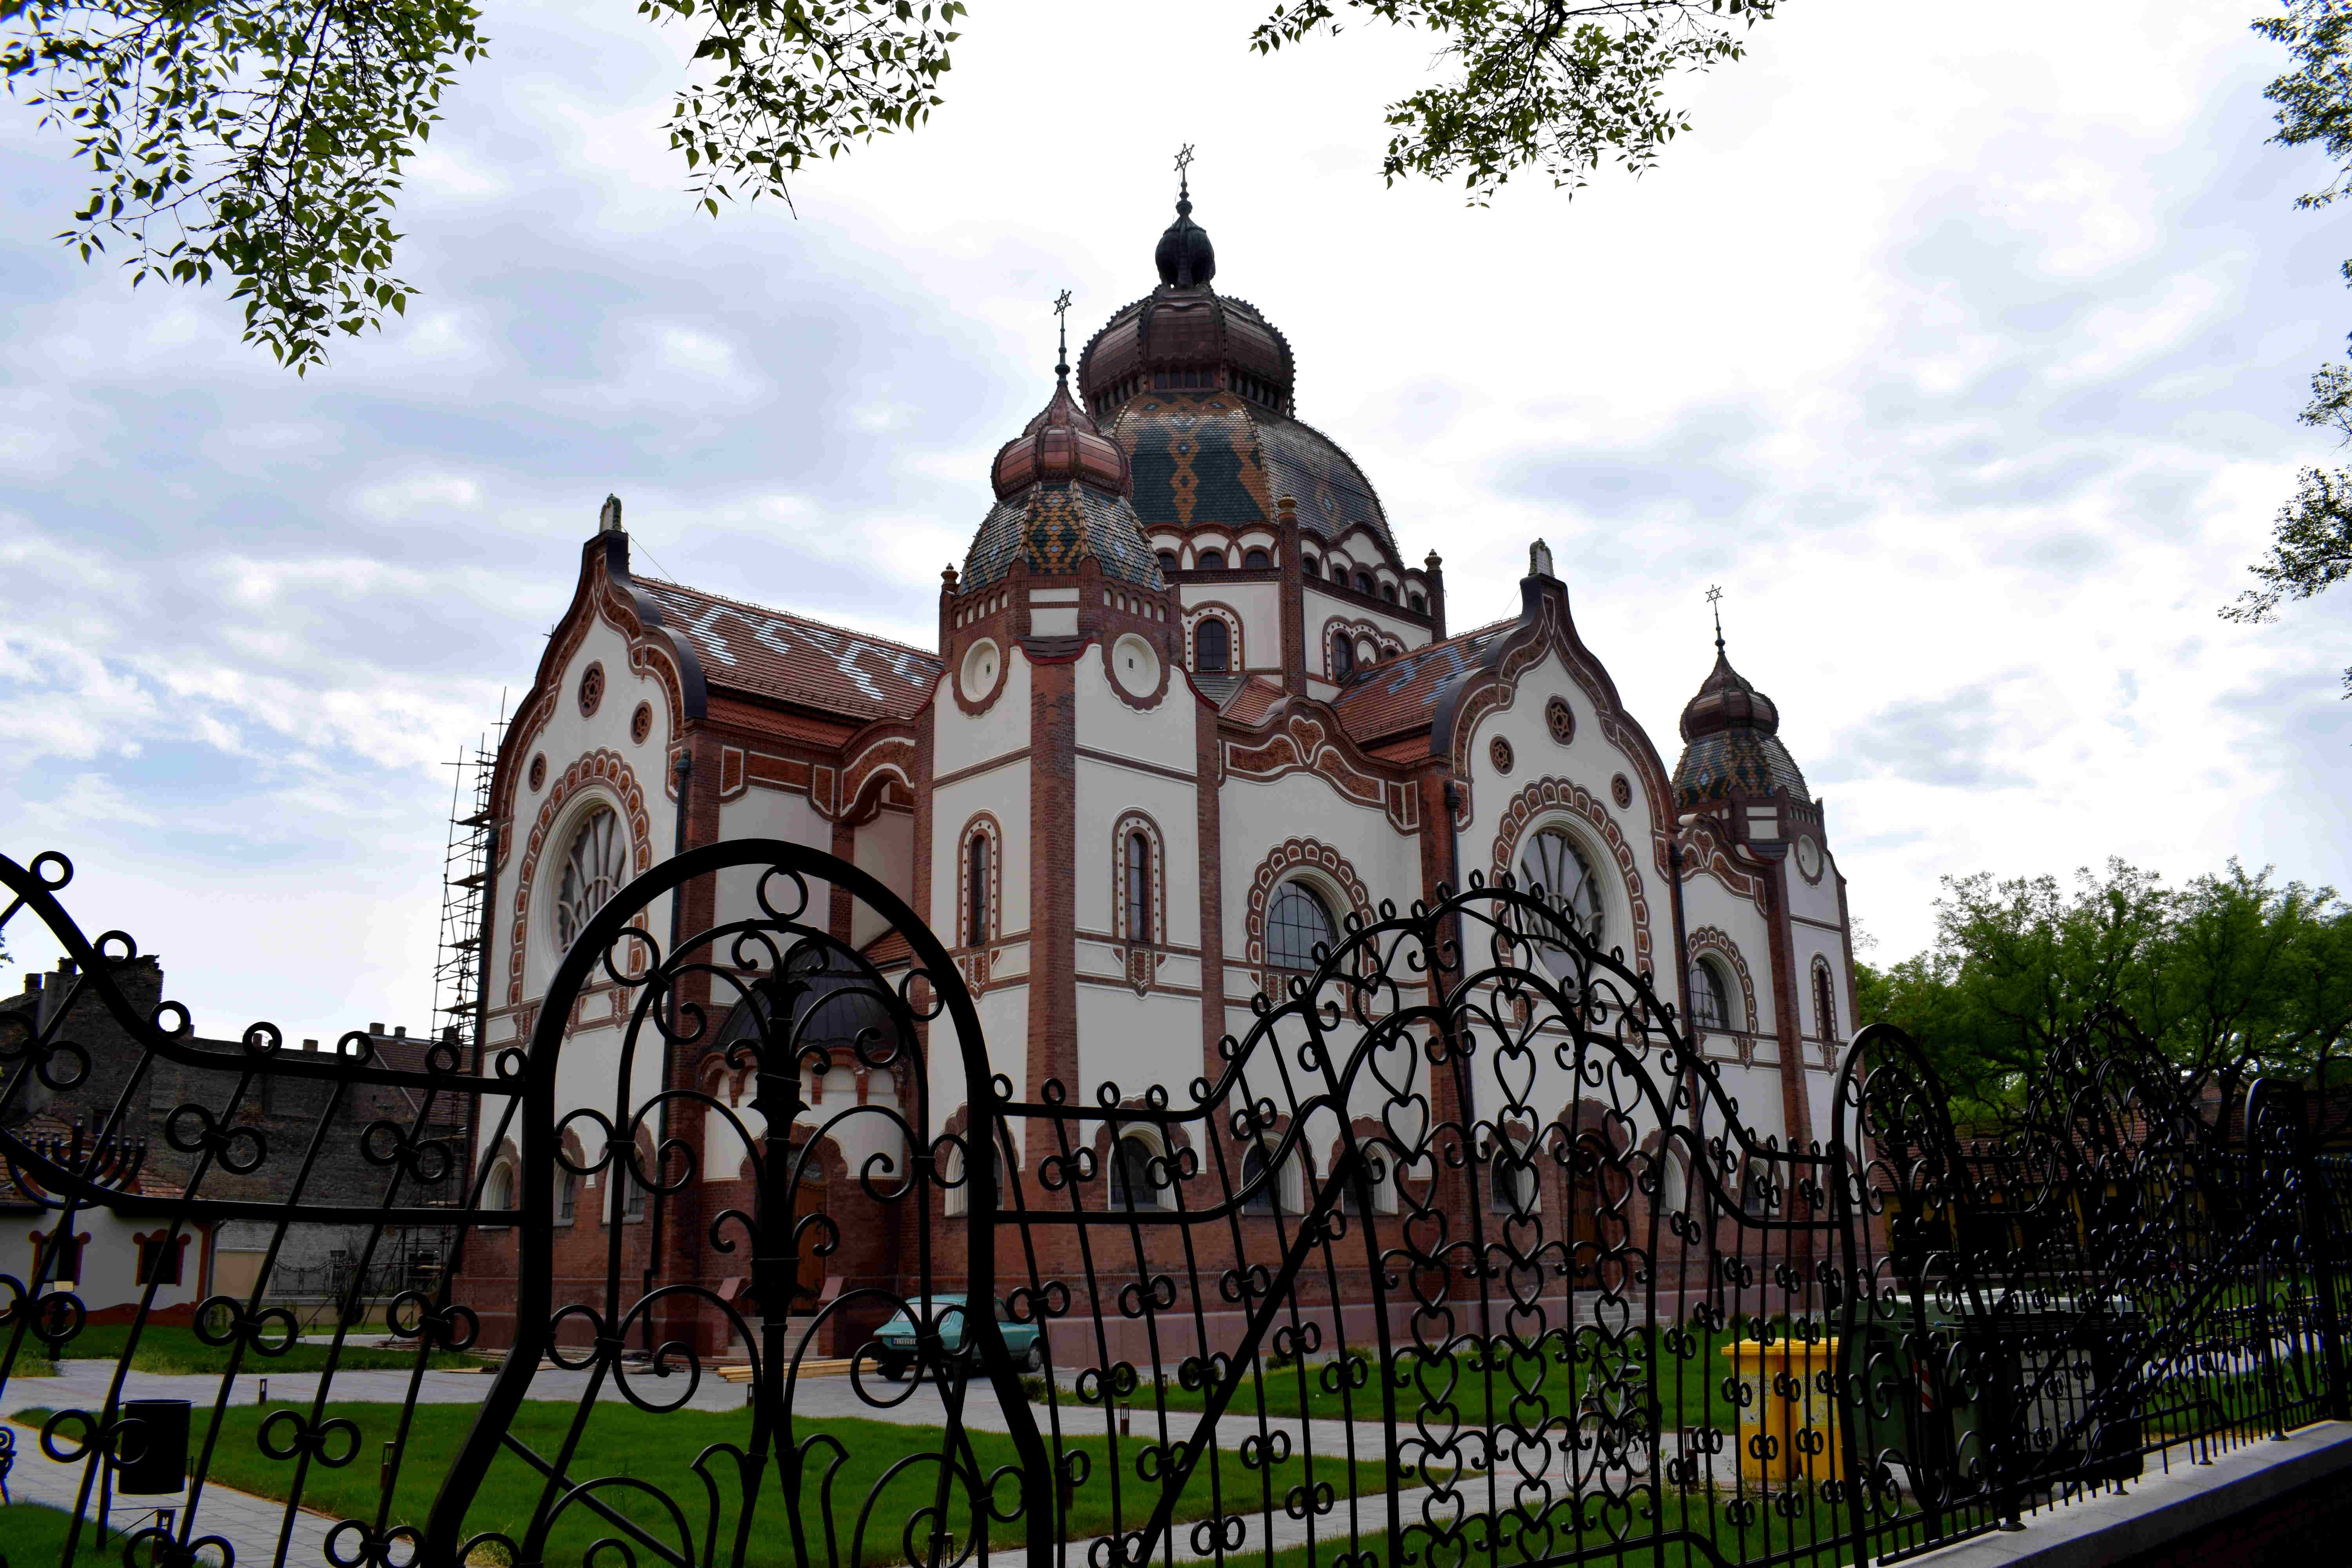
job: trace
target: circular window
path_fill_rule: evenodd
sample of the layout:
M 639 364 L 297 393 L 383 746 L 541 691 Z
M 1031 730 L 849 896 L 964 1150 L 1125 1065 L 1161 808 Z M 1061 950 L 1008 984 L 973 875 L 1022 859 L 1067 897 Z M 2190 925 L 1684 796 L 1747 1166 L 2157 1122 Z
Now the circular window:
M 1489 749 L 1490 761 L 1497 773 L 1507 774 L 1511 772 L 1515 762 L 1514 752 L 1508 740 L 1497 735 L 1491 740 Z
M 530 790 L 536 793 L 544 785 L 547 771 L 546 759 L 542 753 L 534 755 L 528 768 L 528 784 Z
M 598 710 L 604 691 L 605 679 L 601 663 L 591 663 L 581 676 L 578 690 L 579 710 L 583 716 L 593 716 Z
M 1159 658 L 1151 645 L 1140 636 L 1129 634 L 1118 638 L 1111 648 L 1110 660 L 1114 678 L 1124 690 L 1133 696 L 1147 696 L 1158 689 L 1160 678 Z
M 996 687 L 1002 669 L 1003 657 L 998 645 L 992 639 L 982 639 L 972 646 L 963 660 L 961 670 L 961 695 L 969 701 L 978 701 L 991 694 Z
M 1572 742 L 1575 731 L 1575 720 L 1573 710 L 1563 698 L 1555 695 L 1547 703 L 1545 712 L 1547 728 L 1552 739 L 1562 746 Z
M 653 724 L 653 712 L 649 702 L 641 702 L 636 708 L 633 715 L 631 724 L 632 741 L 642 745 L 650 734 Z
M 1517 871 L 1523 888 L 1541 887 L 1543 898 L 1598 947 L 1606 938 L 1605 910 L 1599 879 L 1582 848 L 1562 828 L 1551 827 L 1537 831 L 1522 847 Z M 1546 961 L 1557 971 L 1564 970 L 1568 956 L 1563 951 L 1547 946 L 1543 949 Z
M 565 858 L 556 897 L 556 933 L 559 943 L 568 949 L 626 879 L 625 844 L 618 814 L 609 807 L 598 806 L 586 819 L 574 835 Z
M 1801 872 L 1809 882 L 1819 882 L 1823 871 L 1824 860 L 1822 850 L 1815 839 L 1810 835 L 1802 835 L 1798 840 L 1795 849 L 1795 860 Z
M 1612 796 L 1617 806 L 1622 809 L 1630 808 L 1633 799 L 1633 786 L 1626 775 L 1621 773 L 1614 776 L 1612 784 Z

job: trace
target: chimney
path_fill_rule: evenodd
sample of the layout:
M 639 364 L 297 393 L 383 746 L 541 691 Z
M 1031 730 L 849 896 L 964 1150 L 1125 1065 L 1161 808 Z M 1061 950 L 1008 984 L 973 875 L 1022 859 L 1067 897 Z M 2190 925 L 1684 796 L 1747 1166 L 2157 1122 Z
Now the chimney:
M 394 1037 L 397 1038 L 404 1038 L 406 1035 L 406 1026 L 394 1026 L 393 1032 Z
M 368 1027 L 368 1031 L 371 1036 L 382 1036 L 384 1032 L 384 1025 L 380 1021 L 372 1021 Z

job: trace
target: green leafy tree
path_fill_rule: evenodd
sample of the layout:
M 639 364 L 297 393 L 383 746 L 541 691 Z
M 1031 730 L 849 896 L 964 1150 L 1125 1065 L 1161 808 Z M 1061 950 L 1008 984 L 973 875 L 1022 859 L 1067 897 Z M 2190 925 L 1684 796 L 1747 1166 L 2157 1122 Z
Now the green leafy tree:
M 323 363 L 334 333 L 356 334 L 404 311 L 414 290 L 393 271 L 401 172 L 438 121 L 443 96 L 488 45 L 470 0 L 0 0 L 0 79 L 49 126 L 65 132 L 97 181 L 60 238 L 86 259 L 119 253 L 133 279 L 199 285 L 225 277 L 244 306 L 246 336 L 301 373 Z M 1387 175 L 1462 176 L 1478 204 L 1522 168 L 1539 167 L 1557 186 L 1577 187 L 1611 159 L 1638 174 L 1690 122 L 1666 98 L 1675 77 L 1742 57 L 1744 30 L 1772 16 L 1779 0 L 1307 0 L 1278 7 L 1251 37 L 1265 54 L 1339 28 L 1342 11 L 1433 34 L 1455 75 L 1391 106 Z M 791 175 L 877 135 L 917 126 L 937 107 L 965 0 L 636 0 L 649 20 L 698 29 L 691 77 L 676 92 L 667 128 L 695 201 L 715 216 L 724 201 L 790 198 Z
M 0 0 L 0 79 L 49 126 L 65 132 L 97 181 L 60 238 L 86 259 L 117 249 L 133 279 L 203 284 L 224 276 L 244 304 L 245 335 L 300 373 L 324 362 L 331 335 L 380 326 L 385 312 L 404 313 L 412 289 L 394 273 L 394 207 L 404 164 L 428 136 L 458 69 L 487 48 L 468 0 Z M 878 133 L 919 122 L 935 104 L 961 0 L 639 0 L 641 15 L 700 29 L 695 77 L 677 92 L 668 134 L 689 165 L 694 196 L 715 214 L 720 199 L 784 196 L 793 172 Z
M 2255 21 L 2254 30 L 2286 47 L 2293 66 L 2264 90 L 2276 108 L 2277 145 L 2320 148 L 2336 166 L 2328 184 L 2298 197 L 2299 208 L 2326 207 L 2352 189 L 2352 5 L 2344 0 L 2291 0 L 2283 15 Z M 2221 611 L 2224 618 L 2245 623 L 2273 622 L 2284 603 L 2311 598 L 2352 574 L 2352 468 L 2311 467 L 2300 470 L 2294 493 L 2276 515 L 2270 552 L 2251 570 L 2260 584 Z M 2305 426 L 2334 430 L 2352 442 L 2352 365 L 2330 364 L 2314 375 L 2311 399 L 2300 417 Z M 2347 283 L 2352 283 L 2352 258 L 2341 264 Z M 2352 697 L 2352 668 L 2342 678 Z
M 2120 860 L 2110 860 L 2103 874 L 2079 870 L 2071 889 L 2052 876 L 1997 881 L 1989 874 L 1945 879 L 1933 948 L 1885 969 L 1860 970 L 1856 993 L 1862 1021 L 1895 1023 L 1918 1041 L 1951 1090 L 1962 1121 L 1980 1119 L 2014 1101 L 2028 1073 L 2067 1030 L 2104 1005 L 2121 1006 L 2185 1072 L 2233 1092 L 2260 1072 L 2333 1082 L 2339 1077 L 2352 1025 L 2352 912 L 2330 889 L 2277 881 L 2270 869 L 2250 874 L 2238 863 L 2176 888 Z
M 1744 31 L 1773 16 L 1779 0 L 1301 0 L 1277 8 L 1252 37 L 1255 48 L 1267 54 L 1318 33 L 1339 33 L 1343 9 L 1427 33 L 1438 39 L 1451 79 L 1390 104 L 1384 174 L 1391 183 L 1408 175 L 1463 179 L 1473 204 L 1486 205 L 1514 173 L 1533 165 L 1558 188 L 1580 187 L 1608 161 L 1637 174 L 1652 165 L 1665 144 L 1690 127 L 1686 111 L 1669 105 L 1666 87 L 1678 75 L 1744 58 Z

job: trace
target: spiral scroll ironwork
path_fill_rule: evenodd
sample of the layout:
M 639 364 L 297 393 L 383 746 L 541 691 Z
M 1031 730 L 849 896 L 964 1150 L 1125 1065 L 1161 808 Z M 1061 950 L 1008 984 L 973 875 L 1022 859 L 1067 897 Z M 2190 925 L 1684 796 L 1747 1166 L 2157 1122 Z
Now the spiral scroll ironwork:
M 797 845 L 754 841 L 688 852 L 617 891 L 561 959 L 528 1039 L 485 1056 L 442 1042 L 394 1062 L 370 1035 L 299 1052 L 266 1024 L 210 1042 L 176 1005 L 133 998 L 127 935 L 86 940 L 58 900 L 70 867 L 0 861 L 0 881 L 76 962 L 68 994 L 0 1018 L 0 1159 L 59 1238 L 93 1213 L 154 1226 L 142 1246 L 236 1222 L 274 1264 L 306 1226 L 354 1237 L 322 1321 L 304 1321 L 263 1273 L 169 1320 L 155 1287 L 97 1326 L 57 1247 L 0 1273 L 0 1382 L 119 1326 L 124 1341 L 101 1390 L 46 1417 L 39 1460 L 77 1478 L 84 1514 L 150 1442 L 141 1344 L 184 1332 L 213 1380 L 194 1413 L 185 1505 L 123 1539 L 126 1564 L 299 1560 L 307 1506 L 333 1515 L 318 1550 L 340 1568 L 471 1563 L 951 1568 L 1001 1555 L 1095 1568 L 1306 1554 L 1312 1563 L 1839 1563 L 1900 1557 L 2136 1476 L 2148 1465 L 2343 1412 L 2343 1168 L 2296 1089 L 2267 1081 L 2238 1099 L 2188 1082 L 2119 1015 L 2099 1015 L 2061 1042 L 2000 1126 L 1956 1130 L 1932 1067 L 1897 1030 L 1865 1029 L 1817 1099 L 1828 1137 L 1790 1143 L 1775 1105 L 1746 1111 L 1651 977 L 1597 943 L 1548 890 L 1502 879 L 1357 916 L 1215 1046 L 1121 1083 L 1110 1043 L 1078 1041 L 1074 1081 L 1036 1070 L 1027 1039 L 990 1044 L 956 963 L 910 909 L 855 867 Z M 230 1483 L 278 1500 L 274 1540 L 214 1529 L 205 1489 Z M 652 916 L 680 897 L 730 912 L 667 949 Z M 389 1255 L 423 1229 L 451 1238 L 445 1264 L 402 1273 Z M 277 1368 L 297 1394 L 252 1410 L 255 1379 Z

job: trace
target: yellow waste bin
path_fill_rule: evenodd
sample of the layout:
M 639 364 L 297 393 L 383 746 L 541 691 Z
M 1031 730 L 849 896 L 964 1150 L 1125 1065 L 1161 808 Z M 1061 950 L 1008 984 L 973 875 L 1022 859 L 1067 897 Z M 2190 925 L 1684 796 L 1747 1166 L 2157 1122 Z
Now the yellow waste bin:
M 1833 1418 L 1833 1400 L 1819 1385 L 1820 1375 L 1834 1371 L 1838 1341 L 1832 1336 L 1813 1342 L 1782 1340 L 1768 1345 L 1748 1341 L 1723 1348 L 1719 1353 L 1731 1360 L 1732 1377 L 1746 1387 L 1747 1396 L 1739 1407 L 1737 1437 L 1740 1475 L 1769 1485 L 1801 1481 L 1811 1483 L 1842 1478 L 1842 1457 Z

